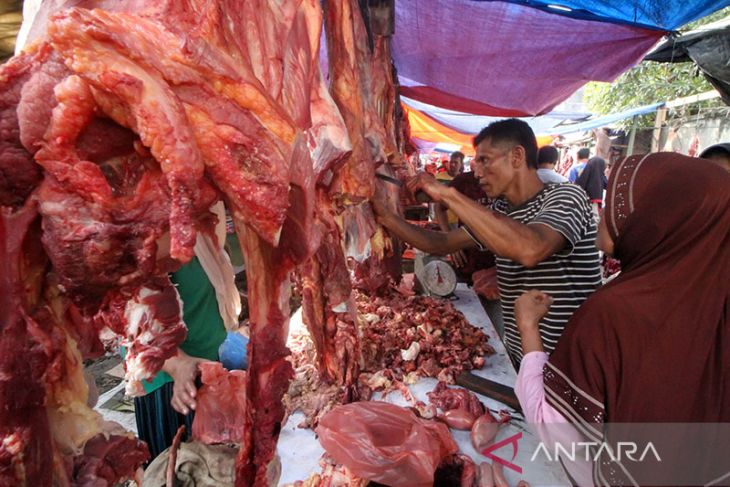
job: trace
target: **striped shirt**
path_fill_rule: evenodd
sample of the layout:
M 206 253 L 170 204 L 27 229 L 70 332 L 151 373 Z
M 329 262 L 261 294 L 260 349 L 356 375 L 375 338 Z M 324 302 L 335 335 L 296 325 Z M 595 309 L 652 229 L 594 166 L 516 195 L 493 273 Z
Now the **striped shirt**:
M 545 351 L 549 354 L 553 351 L 571 315 L 601 283 L 598 252 L 595 245 L 596 225 L 586 193 L 578 186 L 569 183 L 557 184 L 548 184 L 534 197 L 518 207 L 511 208 L 505 199 L 496 199 L 492 209 L 524 224 L 544 224 L 563 235 L 568 243 L 564 249 L 529 269 L 510 259 L 498 256 L 496 260 L 498 279 L 505 329 L 504 344 L 512 361 L 518 371 L 522 356 L 521 338 L 515 322 L 514 305 L 517 298 L 529 289 L 536 289 L 548 293 L 554 300 L 549 312 L 540 323 L 540 331 Z

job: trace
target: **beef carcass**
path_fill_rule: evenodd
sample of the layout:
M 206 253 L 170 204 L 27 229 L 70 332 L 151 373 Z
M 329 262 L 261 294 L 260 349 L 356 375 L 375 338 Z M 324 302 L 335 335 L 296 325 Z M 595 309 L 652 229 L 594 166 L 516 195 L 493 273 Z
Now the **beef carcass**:
M 21 140 L 18 110 L 23 88 L 33 75 L 48 59 L 52 54 L 52 50 L 46 45 L 31 54 L 26 54 L 15 57 L 5 63 L 0 71 L 0 205 L 7 207 L 20 207 L 40 181 L 42 176 L 41 170 L 33 160 L 32 153 L 27 150 Z
M 380 122 L 384 130 L 384 151 L 387 161 L 394 165 L 400 165 L 402 161 L 402 156 L 398 148 L 396 137 L 396 107 L 398 99 L 394 79 L 394 68 L 392 62 L 389 37 L 375 36 L 371 70 L 373 96 L 376 106 L 376 110 L 380 118 Z
M 45 265 L 43 261 L 38 262 L 24 247 L 28 233 L 37 213 L 34 203 L 30 202 L 16 213 L 5 207 L 0 214 L 0 235 L 2 242 L 0 249 L 0 327 L 0 355 L 0 433 L 0 485 L 19 485 L 27 480 L 32 485 L 51 485 L 52 471 L 46 467 L 52 464 L 53 450 L 47 447 L 51 442 L 49 423 L 45 408 L 45 391 L 43 380 L 49 361 L 37 339 L 32 336 L 28 328 L 29 317 L 24 305 L 39 300 L 39 291 L 37 287 L 26 287 L 26 281 L 39 272 L 37 267 Z M 34 292 L 29 296 L 29 289 Z
M 357 0 L 329 0 L 324 3 L 329 66 L 330 90 L 346 124 L 352 145 L 352 152 L 335 178 L 333 190 L 344 195 L 352 201 L 357 202 L 372 196 L 374 189 L 374 173 L 377 162 L 384 162 L 385 156 L 383 151 L 385 134 L 376 111 L 372 97 L 372 81 L 369 69 L 372 55 L 368 43 L 367 33 Z
M 127 372 L 133 393 L 138 380 L 153 375 L 184 337 L 178 297 L 164 276 L 192 256 L 197 232 L 211 232 L 210 204 L 222 196 L 233 216 L 246 259 L 251 310 L 250 366 L 247 383 L 246 431 L 237 465 L 237 485 L 264 485 L 284 412 L 280 402 L 291 374 L 285 343 L 288 319 L 289 272 L 319 249 L 320 236 L 314 229 L 315 181 L 325 182 L 350 149 L 347 129 L 322 81 L 317 58 L 322 16 L 317 0 L 215 2 L 202 0 L 146 2 L 68 1 L 45 2 L 30 34 L 35 44 L 0 70 L 0 83 L 9 88 L 0 96 L 2 201 L 9 222 L 24 205 L 40 213 L 40 222 L 32 225 L 35 247 L 43 236 L 34 274 L 42 285 L 38 310 L 13 309 L 12 347 L 38 354 L 39 369 L 18 369 L 28 382 L 24 419 L 3 431 L 3 461 L 9 465 L 32 458 L 66 457 L 83 455 L 88 444 L 98 458 L 97 420 L 80 407 L 85 391 L 78 381 L 79 349 L 87 356 L 98 351 L 98 333 L 107 329 L 121 336 L 128 347 Z M 33 485 L 49 485 L 49 474 L 28 468 Z M 364 131 L 371 141 L 370 160 L 377 159 L 382 143 Z M 48 452 L 48 437 L 74 451 Z M 41 308 L 52 318 L 39 327 L 33 321 Z M 53 374 L 44 374 L 44 363 L 60 364 Z M 70 432 L 56 427 L 62 423 L 81 427 Z M 51 409 L 30 418 L 41 404 Z M 170 233 L 169 251 L 161 244 Z M 3 358 L 3 367 L 16 364 Z
M 340 228 L 335 221 L 334 205 L 325 192 L 320 190 L 319 195 L 318 216 L 322 237 L 319 249 L 301 268 L 303 292 L 303 321 L 307 325 L 316 350 L 319 376 L 326 383 L 332 383 L 345 387 L 347 397 L 352 397 L 359 373 L 361 359 L 358 327 L 356 323 L 356 313 Z

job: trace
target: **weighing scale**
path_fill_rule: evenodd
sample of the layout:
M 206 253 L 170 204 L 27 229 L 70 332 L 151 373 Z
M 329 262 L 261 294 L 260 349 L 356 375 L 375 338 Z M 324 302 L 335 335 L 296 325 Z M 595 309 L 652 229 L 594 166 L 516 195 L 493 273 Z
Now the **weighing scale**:
M 425 294 L 443 297 L 449 296 L 454 292 L 457 282 L 457 276 L 450 264 L 438 256 L 430 255 L 416 250 L 414 266 L 414 273 L 419 287 Z

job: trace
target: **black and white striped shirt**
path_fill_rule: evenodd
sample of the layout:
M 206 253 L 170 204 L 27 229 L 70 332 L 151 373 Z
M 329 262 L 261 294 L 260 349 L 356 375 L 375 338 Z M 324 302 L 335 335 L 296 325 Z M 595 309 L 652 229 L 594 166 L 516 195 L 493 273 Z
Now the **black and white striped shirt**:
M 571 315 L 601 283 L 598 252 L 595 244 L 596 226 L 587 196 L 583 189 L 573 183 L 548 184 L 534 197 L 518 207 L 511 208 L 505 199 L 497 199 L 493 205 L 493 210 L 524 224 L 544 224 L 563 235 L 568 243 L 564 249 L 530 269 L 510 259 L 497 256 L 496 263 L 505 329 L 505 346 L 512 361 L 518 371 L 522 356 L 521 339 L 515 322 L 514 303 L 519 296 L 530 289 L 536 289 L 548 293 L 554 300 L 549 313 L 540 323 L 540 332 L 545 350 L 549 354 L 553 351 Z

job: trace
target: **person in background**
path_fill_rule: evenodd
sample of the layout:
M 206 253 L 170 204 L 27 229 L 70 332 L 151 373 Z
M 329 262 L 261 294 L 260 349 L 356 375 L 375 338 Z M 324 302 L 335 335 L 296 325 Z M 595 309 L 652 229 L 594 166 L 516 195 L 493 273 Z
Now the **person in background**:
M 452 180 L 460 174 L 462 174 L 464 169 L 464 153 L 457 151 L 451 154 L 449 160 L 442 163 L 442 166 L 436 176 L 436 179 L 442 182 L 448 182 Z
M 588 160 L 590 156 L 590 152 L 588 148 L 581 148 L 577 153 L 577 161 L 571 168 L 568 175 L 569 182 L 575 183 L 585 168 Z
M 730 250 L 730 174 L 709 163 L 673 153 L 656 153 L 645 156 L 630 156 L 612 169 L 606 200 L 607 204 L 600 222 L 597 247 L 620 260 L 623 273 L 590 296 L 572 316 L 555 350 L 548 357 L 538 328 L 543 316 L 555 306 L 557 295 L 548 288 L 537 287 L 521 296 L 515 304 L 515 314 L 524 353 L 515 388 L 527 422 L 535 424 L 543 442 L 556 441 L 551 435 L 567 436 L 573 444 L 575 440 L 556 424 L 573 425 L 579 441 L 605 441 L 615 444 L 608 423 L 726 423 L 730 421 Z M 567 465 L 577 485 L 593 485 L 592 478 L 604 478 L 605 485 L 660 485 L 647 480 L 616 478 L 623 471 L 603 457 L 592 465 Z M 719 453 L 725 462 L 705 462 L 704 467 L 725 467 L 721 471 L 682 485 L 710 485 L 728 471 L 727 447 L 718 451 L 707 441 L 701 454 L 690 458 L 705 460 L 707 455 Z M 662 455 L 661 470 L 688 468 L 675 436 L 671 445 L 656 444 Z M 643 462 L 622 462 L 635 478 L 646 467 Z
M 537 175 L 543 183 L 561 183 L 568 182 L 567 178 L 554 171 L 559 159 L 559 152 L 557 148 L 553 146 L 542 146 L 538 152 L 538 166 Z
M 177 430 L 182 425 L 186 426 L 185 438 L 189 438 L 196 405 L 198 364 L 205 361 L 221 361 L 226 368 L 245 368 L 247 359 L 245 354 L 247 339 L 237 332 L 227 332 L 225 327 L 234 328 L 238 325 L 238 315 L 241 310 L 240 296 L 235 286 L 233 268 L 221 245 L 224 241 L 226 228 L 225 211 L 221 203 L 211 209 L 218 217 L 215 239 L 200 233 L 195 245 L 195 257 L 170 275 L 171 282 L 176 286 L 182 305 L 183 320 L 187 328 L 187 335 L 174 356 L 166 360 L 160 372 L 151 381 L 142 381 L 146 395 L 134 398 L 135 414 L 139 437 L 148 444 L 152 460 L 170 446 Z M 158 257 L 163 258 L 169 254 L 169 233 L 158 241 Z
M 584 189 L 588 197 L 592 207 L 594 217 L 598 222 L 599 216 L 599 212 L 603 204 L 603 193 L 607 186 L 606 169 L 606 163 L 604 159 L 600 157 L 592 157 L 588 162 L 585 168 L 576 181 L 577 185 Z
M 730 171 L 730 143 L 721 143 L 708 147 L 700 154 L 700 158 L 706 159 L 721 166 L 728 171 Z
M 186 425 L 186 438 L 191 433 L 197 392 L 196 381 L 198 374 L 197 366 L 202 361 L 219 361 L 218 350 L 226 338 L 226 330 L 219 312 L 214 288 L 203 269 L 198 258 L 194 258 L 171 275 L 171 281 L 176 287 L 183 305 L 183 319 L 187 328 L 187 337 L 180 346 L 175 356 L 166 360 L 161 371 L 150 381 L 142 381 L 146 395 L 134 398 L 135 415 L 139 437 L 148 444 L 152 460 L 170 446 L 177 430 L 182 425 Z
M 554 291 L 558 304 L 540 323 L 540 333 L 549 352 L 557 344 L 565 325 L 575 309 L 601 284 L 598 254 L 595 244 L 596 227 L 585 192 L 574 184 L 546 185 L 537 177 L 537 143 L 534 133 L 526 122 L 516 119 L 505 119 L 490 124 L 474 138 L 476 153 L 472 166 L 485 193 L 496 200 L 489 210 L 453 188 L 442 185 L 432 177 L 422 173 L 408 183 L 410 191 L 423 190 L 435 201 L 444 203 L 458 216 L 464 226 L 448 232 L 430 231 L 411 224 L 390 210 L 375 197 L 372 201 L 379 222 L 397 237 L 428 253 L 442 255 L 466 248 L 476 247 L 489 250 L 495 254 L 499 288 L 505 328 L 504 341 L 513 364 L 518 370 L 522 354 L 520 338 L 514 319 L 514 302 L 525 290 L 544 287 Z
M 479 185 L 479 183 L 473 172 L 464 172 L 464 154 L 458 151 L 451 154 L 447 174 L 452 179 L 445 179 L 441 178 L 437 174 L 436 179 L 440 181 L 445 181 L 448 185 L 469 196 L 476 201 L 486 204 L 488 199 Z M 441 230 L 446 231 L 457 228 L 459 222 L 458 217 L 444 206 L 440 204 L 436 204 L 435 209 L 435 218 Z

